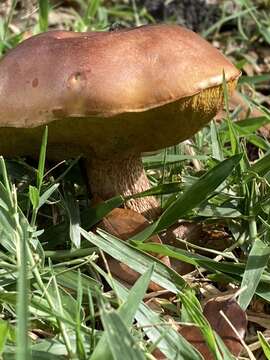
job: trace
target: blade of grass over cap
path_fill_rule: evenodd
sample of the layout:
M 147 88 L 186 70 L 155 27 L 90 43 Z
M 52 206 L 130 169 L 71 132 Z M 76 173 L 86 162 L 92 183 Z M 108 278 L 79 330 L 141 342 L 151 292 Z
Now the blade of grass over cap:
M 166 210 L 160 217 L 159 219 L 140 233 L 135 235 L 131 240 L 136 240 L 143 241 L 153 234 L 164 230 L 173 224 L 179 219 L 184 217 L 190 211 L 201 204 L 231 173 L 236 166 L 240 161 L 242 157 L 242 154 L 237 154 L 228 159 L 225 160 L 206 173 L 180 195 Z

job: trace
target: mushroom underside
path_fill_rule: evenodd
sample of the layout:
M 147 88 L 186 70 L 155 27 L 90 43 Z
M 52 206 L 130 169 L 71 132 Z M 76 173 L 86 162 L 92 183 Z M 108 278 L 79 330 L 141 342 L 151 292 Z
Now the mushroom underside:
M 119 194 L 127 196 L 149 189 L 150 185 L 143 168 L 140 158 L 141 152 L 154 151 L 180 142 L 190 137 L 209 121 L 213 118 L 222 105 L 223 101 L 223 87 L 220 85 L 206 89 L 195 95 L 178 100 L 169 104 L 142 112 L 129 112 L 108 118 L 90 117 L 72 117 L 59 119 L 48 122 L 49 134 L 47 155 L 49 159 L 56 160 L 74 157 L 83 154 L 87 160 L 90 186 L 92 193 L 104 200 Z M 1 129 L 0 140 L 0 153 L 6 157 L 14 157 L 20 155 L 26 155 L 38 158 L 41 137 L 44 130 L 44 126 L 25 128 L 5 127 Z M 156 217 L 159 212 L 159 203 L 153 196 L 129 201 L 127 206 L 143 214 L 149 219 Z M 231 92 L 235 87 L 237 79 L 227 82 L 228 91 Z
M 37 156 L 40 145 L 40 140 L 46 124 L 49 128 L 48 151 L 48 158 L 57 160 L 65 158 L 69 158 L 83 154 L 88 158 L 92 156 L 107 159 L 111 156 L 125 156 L 129 154 L 139 154 L 143 152 L 158 150 L 178 143 L 190 137 L 209 121 L 213 118 L 222 105 L 223 101 L 223 89 L 222 85 L 205 89 L 195 95 L 178 100 L 162 106 L 158 106 L 149 110 L 137 112 L 127 112 L 110 117 L 98 117 L 85 115 L 82 117 L 64 116 L 65 112 L 58 107 L 57 112 L 53 109 L 43 109 L 41 103 L 39 113 L 47 113 L 48 119 L 42 126 L 35 126 L 35 119 L 28 119 L 22 110 L 20 127 L 2 127 L 0 135 L 0 153 L 5 156 L 10 157 L 21 155 Z M 228 92 L 234 89 L 237 79 L 227 82 Z M 56 115 L 61 115 L 62 117 L 57 118 Z M 31 112 L 29 108 L 25 112 Z

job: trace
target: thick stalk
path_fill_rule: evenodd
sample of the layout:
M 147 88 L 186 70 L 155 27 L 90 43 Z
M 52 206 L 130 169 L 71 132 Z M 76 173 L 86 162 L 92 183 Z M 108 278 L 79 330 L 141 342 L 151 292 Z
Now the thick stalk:
M 113 157 L 111 156 L 106 159 L 102 159 L 95 157 L 93 157 L 87 161 L 87 170 L 91 192 L 94 198 L 99 199 L 106 200 L 116 195 L 129 196 L 149 189 L 150 185 L 144 170 L 140 156 L 133 155 L 123 158 L 117 154 Z M 144 215 L 149 220 L 155 219 L 160 213 L 160 205 L 157 199 L 152 196 L 137 199 L 133 199 L 126 202 L 126 207 Z

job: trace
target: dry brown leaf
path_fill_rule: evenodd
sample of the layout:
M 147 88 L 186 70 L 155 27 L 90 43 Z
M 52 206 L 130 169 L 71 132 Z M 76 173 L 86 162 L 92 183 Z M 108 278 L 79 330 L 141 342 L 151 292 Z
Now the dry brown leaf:
M 152 352 L 152 354 L 156 360 L 165 360 L 167 359 L 165 355 L 157 348 Z
M 242 346 L 239 337 L 234 332 L 231 327 L 221 314 L 220 311 L 224 313 L 236 330 L 241 339 L 243 339 L 246 331 L 247 324 L 247 320 L 245 312 L 240 307 L 236 301 L 232 297 L 224 296 L 219 296 L 208 301 L 205 305 L 203 312 L 204 315 L 207 319 L 212 327 L 222 339 L 232 354 L 238 356 L 242 350 Z M 209 350 L 202 337 L 200 330 L 194 326 L 186 326 L 181 329 L 180 332 L 183 336 L 195 346 L 207 360 L 215 359 Z
M 252 311 L 256 313 L 261 313 L 265 312 L 265 303 L 262 299 L 258 298 L 253 298 L 251 302 L 249 308 Z
M 126 240 L 143 230 L 149 225 L 149 223 L 144 216 L 130 209 L 117 208 L 113 210 L 105 217 L 102 220 L 98 225 L 98 227 L 104 230 L 112 235 L 117 237 L 123 240 Z M 115 276 L 129 284 L 133 284 L 138 279 L 139 275 L 138 273 L 126 265 L 110 257 L 106 256 L 108 265 L 111 273 Z M 153 254 L 155 256 L 161 261 L 168 266 L 170 266 L 170 259 L 166 256 L 161 256 Z M 160 286 L 150 281 L 149 288 L 151 291 L 155 291 L 162 290 Z M 158 235 L 154 235 L 148 241 L 161 244 L 162 243 Z
M 202 225 L 197 223 L 187 222 L 182 222 L 173 225 L 166 230 L 166 232 L 161 235 L 161 239 L 163 243 L 176 247 L 181 248 L 185 248 L 185 245 L 177 240 L 178 239 L 184 240 L 188 242 L 194 243 L 198 242 L 202 235 Z M 171 266 L 175 271 L 181 275 L 187 274 L 194 270 L 194 266 L 176 259 L 171 259 Z
M 261 313 L 253 311 L 248 310 L 247 313 L 248 319 L 249 321 L 257 324 L 269 330 L 270 328 L 270 315 L 265 313 Z
M 232 245 L 231 238 L 222 225 L 211 225 L 207 226 L 200 223 L 190 222 L 182 221 L 184 222 L 179 222 L 170 227 L 165 233 L 161 235 L 161 239 L 163 243 L 182 249 L 192 249 L 192 245 L 195 245 L 201 247 L 201 249 L 196 248 L 196 251 L 201 254 L 205 254 L 205 250 L 209 249 L 212 250 L 223 251 L 227 248 Z M 177 272 L 182 275 L 186 275 L 194 270 L 194 266 L 176 259 L 171 258 L 171 267 Z M 179 241 L 179 239 L 183 240 L 185 241 Z
M 0 17 L 4 19 L 5 19 L 8 14 L 9 14 L 12 4 L 12 0 L 2 0 L 0 6 Z
M 232 354 L 238 356 L 242 349 L 242 345 L 240 339 L 243 340 L 247 326 L 247 318 L 245 313 L 231 295 L 227 296 L 219 296 L 212 299 L 207 302 L 203 310 L 203 313 L 212 327 L 222 339 Z M 205 342 L 199 328 L 195 326 L 183 326 L 179 331 L 181 335 L 193 345 L 203 356 L 206 360 L 213 360 L 215 359 Z M 158 350 L 152 353 L 159 360 L 167 358 Z M 222 316 L 221 311 L 222 311 L 236 330 L 237 332 L 237 336 L 224 317 Z
M 241 308 L 235 299 L 230 295 L 228 296 L 219 296 L 215 298 L 210 300 L 205 304 L 203 312 L 206 317 L 213 328 L 223 339 L 226 343 L 226 339 L 235 341 L 239 344 L 239 339 L 232 331 L 231 327 L 223 317 L 221 316 L 220 311 L 222 311 L 230 321 L 242 339 L 244 338 L 247 326 L 247 317 L 245 312 Z M 235 354 L 237 353 L 231 350 Z
M 178 247 L 183 247 L 183 243 L 182 246 L 177 239 L 177 238 L 188 241 L 188 242 L 195 243 L 197 244 L 202 236 L 203 235 L 202 224 L 199 223 L 189 222 L 184 221 L 180 223 L 177 223 L 167 229 L 165 234 L 163 235 L 162 236 L 162 241 L 167 244 Z

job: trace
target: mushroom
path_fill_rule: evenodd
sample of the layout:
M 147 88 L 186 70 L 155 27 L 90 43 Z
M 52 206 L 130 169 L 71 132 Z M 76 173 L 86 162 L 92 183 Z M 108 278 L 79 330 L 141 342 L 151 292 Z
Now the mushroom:
M 90 187 L 94 197 L 107 199 L 117 194 L 129 195 L 149 189 L 149 183 L 141 163 L 141 153 L 157 150 L 180 142 L 192 136 L 216 114 L 223 102 L 223 71 L 229 92 L 235 88 L 240 73 L 222 54 L 206 41 L 191 31 L 175 25 L 153 25 L 111 32 L 100 32 L 80 33 L 64 31 L 52 31 L 28 38 L 0 60 L 0 153 L 11 158 L 20 154 L 34 156 L 38 154 L 41 135 L 46 124 L 49 128 L 48 157 L 53 159 L 68 158 L 82 154 L 86 157 Z M 159 212 L 159 202 L 153 197 L 130 200 L 127 206 L 151 219 Z

